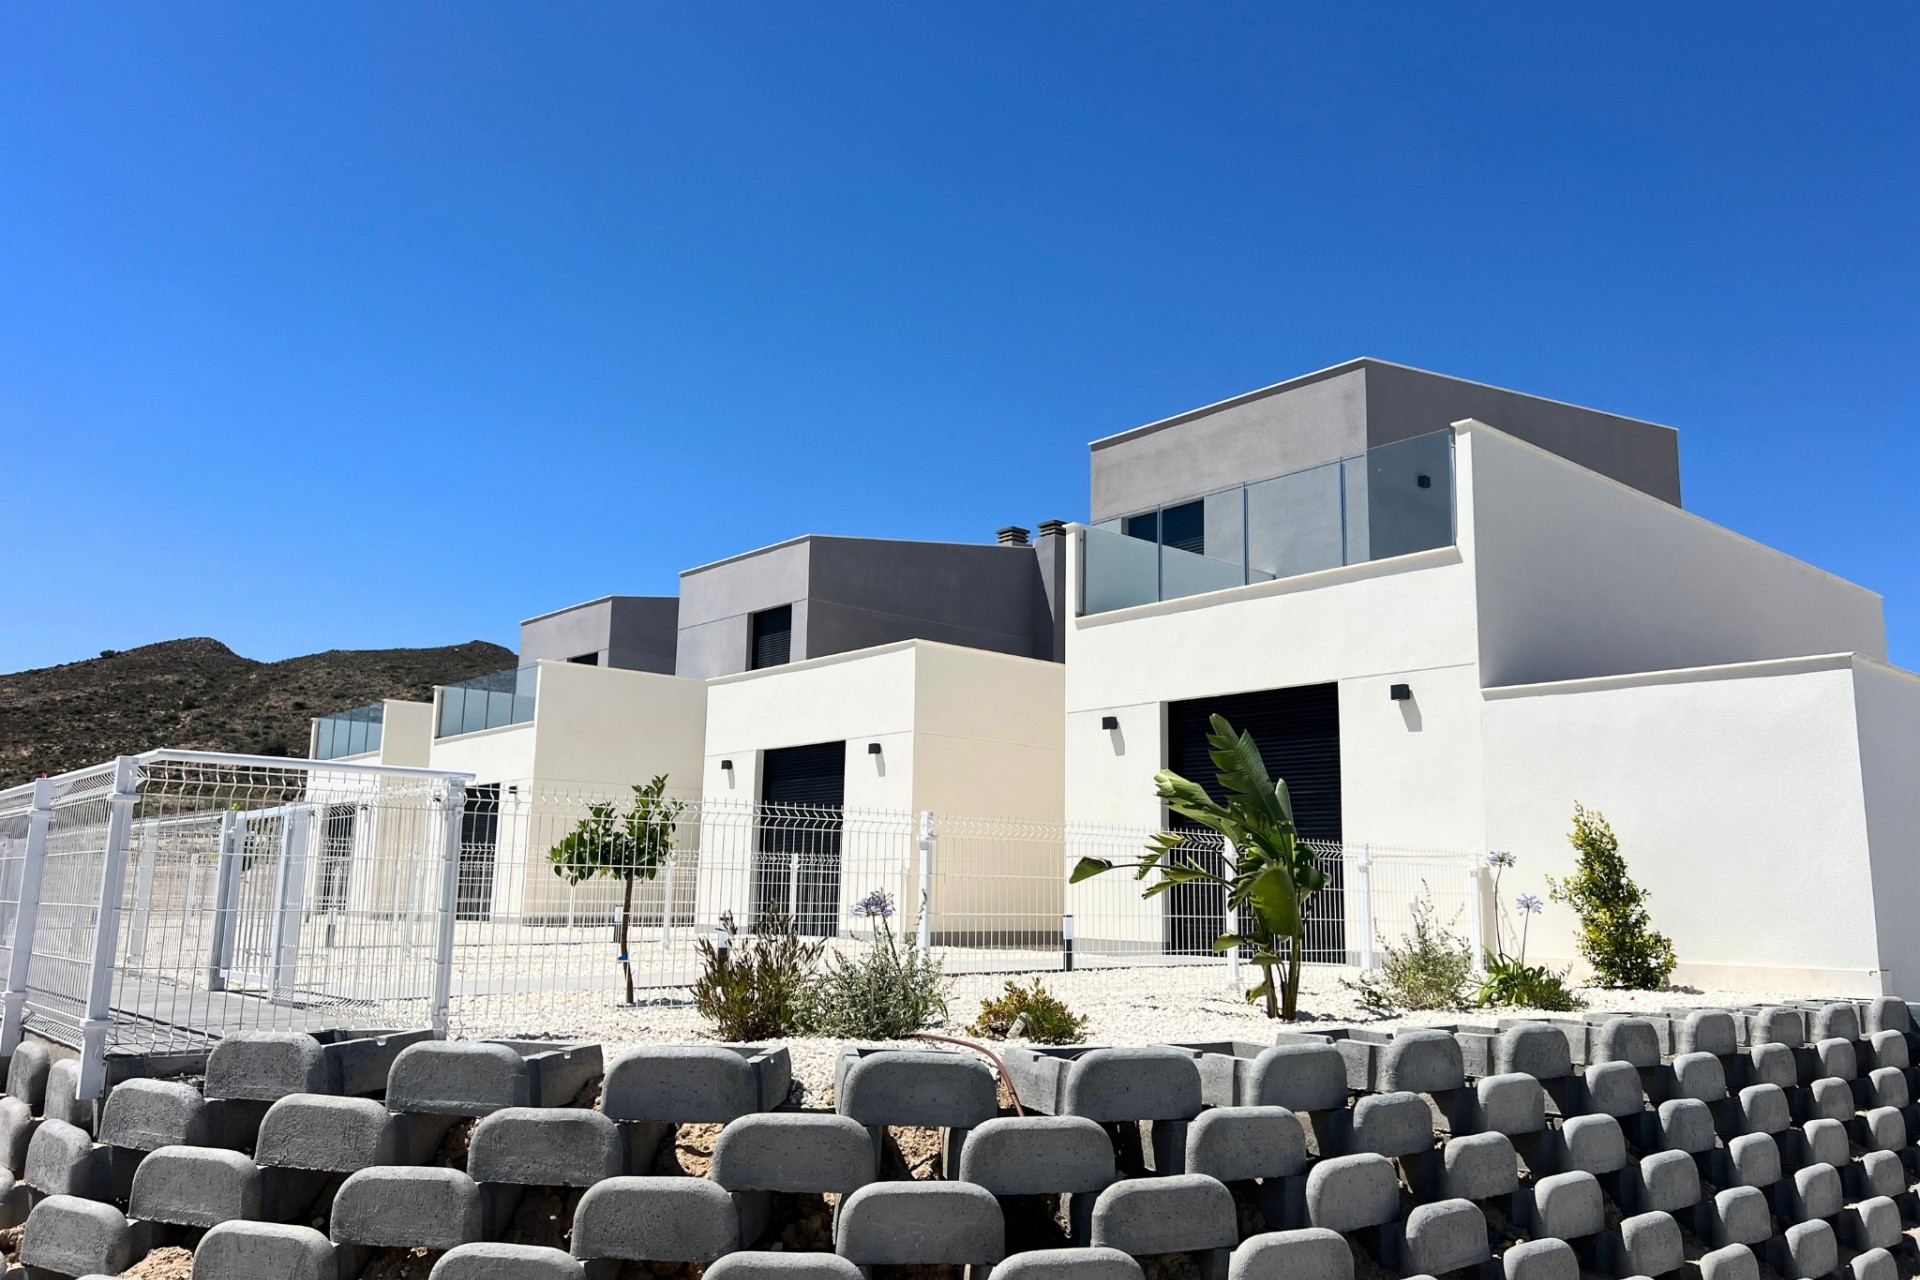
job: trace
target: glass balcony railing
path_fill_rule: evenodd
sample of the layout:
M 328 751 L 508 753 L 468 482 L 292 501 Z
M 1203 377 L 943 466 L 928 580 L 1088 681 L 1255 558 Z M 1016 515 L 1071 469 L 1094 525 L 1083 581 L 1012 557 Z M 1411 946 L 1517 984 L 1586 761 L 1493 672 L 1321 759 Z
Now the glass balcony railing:
M 441 688 L 436 739 L 532 721 L 534 716 L 538 667 L 529 666 L 493 673 Z
M 316 759 L 329 760 L 379 751 L 382 740 L 384 704 L 377 702 L 319 718 L 317 726 Z
M 1454 539 L 1453 433 L 1445 430 L 1373 448 L 1364 454 L 1093 525 L 1086 533 L 1080 613 L 1087 615 L 1451 545 Z

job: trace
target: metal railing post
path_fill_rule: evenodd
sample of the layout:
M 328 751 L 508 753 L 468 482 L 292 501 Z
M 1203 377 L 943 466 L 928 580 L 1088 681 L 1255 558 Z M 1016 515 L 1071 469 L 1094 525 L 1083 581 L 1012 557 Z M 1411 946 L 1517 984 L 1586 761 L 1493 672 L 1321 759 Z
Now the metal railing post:
M 48 777 L 35 780 L 10 949 L 9 965 L 4 996 L 4 1022 L 0 1026 L 0 1055 L 11 1055 L 20 1044 L 43 877 L 47 839 L 52 817 L 52 781 Z
M 1061 917 L 1063 961 L 1063 971 L 1072 972 L 1074 968 L 1074 916 L 1070 912 Z
M 459 887 L 462 827 L 464 812 L 464 783 L 449 779 L 446 785 L 446 793 L 436 802 L 443 808 L 440 843 L 442 856 L 439 914 L 434 956 L 434 981 L 430 1016 L 432 1029 L 436 1038 L 445 1039 L 449 1035 L 452 976 Z
M 1235 945 L 1226 949 L 1225 955 L 1227 976 L 1230 989 L 1238 989 L 1241 984 L 1241 961 L 1239 945 Z M 1223 894 L 1223 905 L 1222 930 L 1224 934 L 1237 934 L 1239 930 L 1236 911 L 1229 894 Z M 1237 863 L 1237 851 L 1230 840 L 1223 843 L 1223 861 L 1228 871 Z M 1302 927 L 1304 935 L 1305 924 L 1303 920 Z
M 1484 908 L 1480 860 L 1476 857 L 1467 868 L 1469 944 L 1473 964 L 1477 968 L 1483 963 L 1484 949 Z
M 313 825 L 311 811 L 303 807 L 288 807 L 282 815 L 279 864 L 276 870 L 275 912 L 269 938 L 270 998 L 292 997 L 297 984 L 298 966 L 307 860 L 307 845 Z
M 113 788 L 108 800 L 108 814 L 100 888 L 96 906 L 85 1016 L 83 1023 L 79 1076 L 75 1095 L 78 1100 L 95 1100 L 104 1094 L 106 1082 L 105 1058 L 108 1036 L 114 1024 L 111 1001 L 120 918 L 130 849 L 133 812 L 138 797 L 136 760 L 129 755 L 116 759 Z
M 918 863 L 918 909 L 917 948 L 922 960 L 926 959 L 930 952 L 931 930 L 931 882 L 935 835 L 933 811 L 922 811 L 919 816 Z
M 225 991 L 235 945 L 236 922 L 235 916 L 240 876 L 244 865 L 245 824 L 237 810 L 229 809 L 222 813 L 215 876 L 213 917 L 207 971 L 208 991 Z
M 1359 900 L 1359 915 L 1362 932 L 1359 951 L 1361 969 L 1368 972 L 1375 967 L 1375 942 L 1376 930 L 1373 912 L 1373 903 L 1370 846 L 1362 842 L 1354 862 Z

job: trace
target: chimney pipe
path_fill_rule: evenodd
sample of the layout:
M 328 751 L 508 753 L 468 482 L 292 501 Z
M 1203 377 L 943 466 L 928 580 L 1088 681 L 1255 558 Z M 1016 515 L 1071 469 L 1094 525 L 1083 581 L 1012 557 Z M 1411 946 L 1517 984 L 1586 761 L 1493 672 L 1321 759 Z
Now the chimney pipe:
M 1029 529 L 1012 525 L 996 530 L 996 537 L 999 545 L 1017 547 L 1024 547 L 1029 546 Z
M 1066 532 L 1066 522 L 1058 519 L 1042 520 L 1038 526 L 1038 533 L 1042 538 L 1064 536 Z

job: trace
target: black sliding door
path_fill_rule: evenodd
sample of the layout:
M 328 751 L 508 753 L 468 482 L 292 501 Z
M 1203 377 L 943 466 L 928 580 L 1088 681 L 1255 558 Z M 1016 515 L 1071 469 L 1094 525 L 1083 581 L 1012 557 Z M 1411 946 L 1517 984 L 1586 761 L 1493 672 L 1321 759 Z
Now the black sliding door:
M 1205 698 L 1167 704 L 1168 768 L 1202 785 L 1217 801 L 1227 799 L 1208 752 L 1209 717 L 1222 715 L 1237 732 L 1251 733 L 1270 775 L 1286 781 L 1299 831 L 1307 839 L 1338 843 L 1342 838 L 1340 748 L 1337 684 L 1324 684 Z M 1218 886 L 1187 884 L 1168 892 L 1163 942 L 1171 954 L 1205 954 L 1224 928 L 1225 896 Z M 1323 863 L 1329 877 L 1326 889 L 1309 902 L 1305 956 L 1310 960 L 1344 964 L 1346 957 L 1341 886 L 1342 870 L 1336 859 Z M 1217 871 L 1225 862 L 1218 838 L 1206 833 L 1212 844 L 1197 851 L 1201 861 Z M 1175 828 L 1192 829 L 1193 824 L 1176 816 Z
M 769 912 L 792 917 L 799 932 L 812 936 L 832 936 L 837 930 L 841 872 L 841 843 L 845 782 L 845 745 L 844 741 L 768 750 L 763 755 L 761 795 L 762 805 L 755 861 L 753 908 L 756 919 Z

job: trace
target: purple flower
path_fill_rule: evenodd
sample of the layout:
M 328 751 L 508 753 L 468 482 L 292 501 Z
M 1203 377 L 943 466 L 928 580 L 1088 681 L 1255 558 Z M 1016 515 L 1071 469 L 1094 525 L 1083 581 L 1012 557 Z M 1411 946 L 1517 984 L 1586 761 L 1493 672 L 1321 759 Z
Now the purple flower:
M 1487 863 L 1490 868 L 1510 868 L 1516 865 L 1517 857 L 1513 853 L 1505 851 L 1495 851 L 1487 854 Z
M 890 920 L 896 911 L 890 897 L 884 890 L 876 889 L 854 904 L 850 909 L 853 916 L 861 918 L 878 918 L 884 920 Z
M 1520 894 L 1515 901 L 1516 908 L 1523 913 L 1530 914 L 1540 914 L 1544 909 L 1544 902 L 1538 897 L 1531 894 Z

